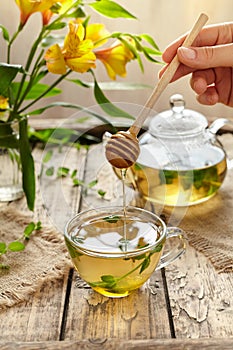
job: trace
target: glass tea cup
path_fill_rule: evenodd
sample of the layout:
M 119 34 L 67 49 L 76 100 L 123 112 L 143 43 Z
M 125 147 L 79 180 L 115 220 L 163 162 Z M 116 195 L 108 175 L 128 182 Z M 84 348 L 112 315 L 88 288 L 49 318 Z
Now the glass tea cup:
M 176 227 L 166 227 L 165 223 L 155 214 L 143 209 L 129 206 L 125 208 L 116 205 L 116 207 L 91 209 L 82 212 L 70 219 L 66 226 L 64 235 L 67 248 L 74 265 L 80 276 L 92 289 L 101 294 L 108 297 L 123 297 L 128 295 L 143 285 L 150 277 L 154 271 L 167 265 L 181 255 L 185 249 L 185 242 L 182 230 Z M 168 239 L 175 242 L 164 255 L 163 253 L 165 243 Z

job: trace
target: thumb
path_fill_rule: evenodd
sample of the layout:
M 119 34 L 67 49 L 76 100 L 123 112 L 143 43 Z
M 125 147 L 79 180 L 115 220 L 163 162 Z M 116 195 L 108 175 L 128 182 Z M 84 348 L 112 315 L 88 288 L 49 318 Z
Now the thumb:
M 207 47 L 194 47 L 188 48 L 182 47 L 178 48 L 177 54 L 180 62 L 192 68 L 197 68 L 202 69 L 218 67 L 233 67 L 233 44 L 226 44 L 224 45 L 219 45 Z

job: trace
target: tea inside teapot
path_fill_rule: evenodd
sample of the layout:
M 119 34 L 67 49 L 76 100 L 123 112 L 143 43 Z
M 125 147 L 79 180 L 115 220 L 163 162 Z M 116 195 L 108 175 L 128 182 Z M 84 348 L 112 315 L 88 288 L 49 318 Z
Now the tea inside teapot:
M 225 177 L 227 168 L 226 154 L 217 139 L 214 133 L 209 131 L 207 119 L 201 114 L 191 110 L 185 109 L 184 99 L 181 95 L 175 94 L 170 99 L 171 109 L 161 113 L 152 118 L 148 130 L 143 134 L 139 140 L 140 144 L 140 154 L 135 164 L 127 170 L 127 179 L 139 192 L 145 199 L 153 202 L 171 206 L 186 206 L 203 202 L 212 197 L 220 187 Z

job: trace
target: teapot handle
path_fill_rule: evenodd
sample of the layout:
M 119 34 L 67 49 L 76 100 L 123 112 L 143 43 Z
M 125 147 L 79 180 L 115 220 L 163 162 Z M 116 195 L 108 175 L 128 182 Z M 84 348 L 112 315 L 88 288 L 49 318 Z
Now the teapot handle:
M 225 118 L 219 118 L 217 119 L 210 125 L 208 129 L 209 131 L 210 132 L 215 135 L 218 131 L 220 129 L 225 125 L 228 125 L 232 127 L 232 131 L 233 129 L 233 122 Z
M 218 118 L 211 124 L 208 130 L 212 135 L 216 135 L 216 134 L 220 128 L 221 128 L 225 125 L 228 125 L 232 127 L 232 131 L 233 129 L 233 122 L 225 118 Z M 228 159 L 228 169 L 232 169 L 233 167 L 233 159 Z

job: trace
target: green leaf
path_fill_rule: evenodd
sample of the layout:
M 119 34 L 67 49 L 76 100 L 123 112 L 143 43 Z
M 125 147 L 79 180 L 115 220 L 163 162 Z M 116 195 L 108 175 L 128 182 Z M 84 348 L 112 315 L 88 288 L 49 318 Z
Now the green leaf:
M 150 253 L 150 255 L 155 254 L 153 253 L 160 252 L 162 250 L 163 246 L 163 244 L 160 244 L 154 248 Z
M 1 121 L 0 122 L 0 147 L 12 148 L 18 148 L 19 144 L 18 139 L 16 134 L 9 123 Z
M 53 152 L 54 151 L 50 150 L 44 155 L 42 162 L 43 160 L 43 163 L 46 163 L 52 158 Z
M 136 171 L 139 171 L 144 169 L 145 167 L 145 166 L 138 163 L 135 163 L 134 166 L 133 166 Z
M 95 98 L 98 103 L 100 106 L 105 112 L 111 116 L 115 117 L 119 117 L 131 119 L 135 119 L 135 118 L 126 112 L 112 104 L 105 96 L 99 86 L 95 78 L 94 92 Z
M 6 243 L 2 242 L 0 242 L 0 255 L 4 254 L 5 253 L 7 249 L 6 250 L 7 246 L 6 248 Z
M 135 260 L 141 260 L 146 258 L 146 254 L 141 254 L 143 255 L 136 256 L 131 259 Z
M 88 188 L 92 188 L 93 187 L 98 183 L 98 179 L 97 181 L 96 179 L 88 183 Z
M 71 257 L 72 259 L 73 257 L 73 259 L 81 256 L 84 254 L 79 253 L 75 248 L 69 241 L 66 237 L 65 240 L 65 242 L 68 250 Z
M 110 275 L 103 275 L 102 274 L 101 279 L 103 282 L 111 283 L 115 283 L 116 280 L 114 276 Z
M 1 264 L 0 265 L 0 269 L 5 270 L 9 270 L 10 268 L 10 266 L 9 265 Z
M 107 217 L 105 217 L 102 219 L 110 223 L 115 223 L 121 218 L 119 216 L 115 215 L 111 215 Z
M 48 168 L 47 168 L 45 173 L 46 173 L 47 176 L 52 176 L 54 173 L 54 167 L 52 166 Z
M 57 175 L 58 179 L 60 177 L 67 177 L 67 176 L 69 173 L 70 169 L 65 167 L 59 167 L 57 170 Z
M 109 124 L 109 120 L 108 120 L 104 117 L 91 111 L 91 110 L 82 106 L 65 102 L 59 101 L 60 102 L 55 102 L 47 105 L 39 109 L 32 111 L 29 112 L 30 115 L 35 115 L 43 113 L 46 110 L 50 108 L 56 107 L 60 107 L 76 109 L 80 111 L 86 112 L 85 113 L 95 117 L 103 122 L 107 124 Z
M 36 84 L 32 86 L 30 90 L 25 97 L 25 100 L 34 100 L 38 98 L 40 96 L 47 90 L 49 86 L 45 84 L 36 83 Z M 57 95 L 61 93 L 62 92 L 61 90 L 57 88 L 53 88 L 43 97 L 52 97 Z M 20 83 L 19 83 L 15 82 L 17 83 L 12 83 L 11 88 L 14 94 L 16 95 L 16 91 L 17 92 L 20 85 Z M 23 88 L 21 90 L 21 94 L 23 94 L 26 89 L 28 85 L 28 82 L 24 82 Z
M 5 96 L 7 96 L 7 91 L 11 84 L 11 83 L 16 76 L 18 72 L 24 72 L 23 67 L 20 65 L 12 65 L 4 63 L 0 63 L 0 95 Z
M 54 30 L 59 30 L 65 28 L 67 26 L 66 22 L 54 22 L 46 26 L 46 29 L 51 30 L 49 31 Z
M 36 223 L 35 230 L 37 230 L 37 231 L 42 229 L 42 225 L 41 221 L 39 221 Z
M 15 241 L 10 243 L 9 242 L 8 249 L 9 250 L 13 252 L 16 252 L 21 251 L 25 249 L 25 245 L 21 242 L 19 241 Z
M 139 273 L 141 274 L 150 264 L 150 258 L 149 257 L 145 258 L 145 259 L 142 263 L 141 268 Z
M 33 158 L 31 154 L 31 150 L 28 138 L 27 118 L 25 118 L 20 121 L 19 126 L 19 134 L 20 132 L 19 144 L 21 160 L 23 177 L 23 188 L 26 196 L 28 208 L 33 211 L 34 210 L 35 194 L 35 175 L 34 162 Z
M 10 41 L 10 37 L 8 32 L 6 28 L 2 25 L 0 25 L 0 28 L 2 31 L 3 38 L 8 42 Z
M 103 198 L 105 196 L 106 192 L 106 191 L 100 189 L 99 188 L 98 193 L 100 196 L 101 197 Z
M 161 53 L 158 46 L 157 45 L 154 40 L 150 35 L 146 34 L 141 34 L 138 36 L 146 41 L 153 47 L 157 50 L 157 54 L 160 55 L 161 55 Z
M 89 3 L 89 7 L 90 6 L 103 15 L 112 18 L 127 18 L 136 19 L 136 17 L 130 13 L 120 5 L 113 1 L 107 0 L 101 0 L 93 3 Z
M 76 169 L 72 171 L 71 177 L 72 179 L 75 178 L 76 174 L 77 176 L 77 169 Z
M 83 186 L 85 183 L 81 180 L 80 180 L 77 178 L 73 178 L 73 186 Z
M 34 222 L 30 222 L 26 227 L 24 231 L 24 238 L 27 239 L 29 238 L 34 230 L 36 225 L 35 224 Z
M 86 88 L 89 88 L 93 85 L 90 83 L 84 82 L 79 79 L 67 79 L 65 80 L 70 81 L 78 85 Z
M 79 6 L 77 9 L 65 17 L 78 18 L 82 18 L 86 17 L 86 14 L 83 9 Z
M 35 131 L 31 129 L 30 130 L 30 140 L 34 141 L 34 140 L 38 141 L 38 140 L 43 142 L 53 144 L 53 143 L 58 144 L 62 143 L 66 139 L 70 142 L 72 142 L 72 146 L 75 147 L 79 147 L 78 144 L 79 144 L 78 140 L 82 141 L 83 139 L 86 147 L 88 141 L 89 142 L 94 143 L 99 143 L 101 140 L 93 135 L 89 135 L 88 133 L 79 132 L 79 131 L 73 129 L 63 128 L 56 128 L 51 129 L 49 128 L 47 129 Z M 76 120 L 75 119 L 75 123 L 75 127 L 78 125 L 76 124 L 80 122 L 80 119 Z

